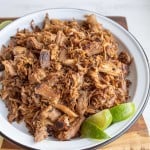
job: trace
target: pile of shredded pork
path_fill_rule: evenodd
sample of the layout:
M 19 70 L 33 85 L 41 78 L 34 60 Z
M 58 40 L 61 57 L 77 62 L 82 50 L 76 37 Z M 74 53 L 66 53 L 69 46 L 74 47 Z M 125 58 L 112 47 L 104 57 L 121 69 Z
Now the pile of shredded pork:
M 126 79 L 129 72 L 129 66 L 131 62 L 131 58 L 126 51 L 119 52 L 118 45 L 113 36 L 109 31 L 103 28 L 101 24 L 98 23 L 94 15 L 86 16 L 86 20 L 78 22 L 74 20 L 65 21 L 53 19 L 49 19 L 47 14 L 41 27 L 36 26 L 32 20 L 31 25 L 32 30 L 25 29 L 17 32 L 16 35 L 11 37 L 8 46 L 3 46 L 0 55 L 0 71 L 3 71 L 1 78 L 2 89 L 0 94 L 9 111 L 8 118 L 9 122 L 17 121 L 18 123 L 24 121 L 29 131 L 34 137 L 36 142 L 43 140 L 49 136 L 53 136 L 60 140 L 67 140 L 80 135 L 80 127 L 85 118 L 102 110 L 123 103 L 127 101 L 129 96 L 128 92 L 130 81 Z

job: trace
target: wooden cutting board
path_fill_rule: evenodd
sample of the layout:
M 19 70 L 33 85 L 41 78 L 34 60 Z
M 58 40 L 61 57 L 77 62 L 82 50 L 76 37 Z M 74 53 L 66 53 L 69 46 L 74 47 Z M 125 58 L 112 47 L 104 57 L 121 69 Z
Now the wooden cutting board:
M 150 136 L 148 135 L 148 131 L 144 120 L 142 116 L 141 116 L 131 128 L 122 136 L 113 142 L 107 145 L 102 148 L 96 149 L 99 150 L 150 150 Z M 11 142 L 4 138 L 0 137 L 0 149 L 3 150 L 18 150 L 23 149 L 21 150 L 26 150 L 26 148 L 23 148 Z M 117 17 L 111 16 L 113 17 L 108 17 L 115 21 L 119 23 L 121 25 L 126 29 L 128 30 L 127 23 L 125 17 Z M 13 20 L 16 18 L 0 18 L 0 22 L 9 19 Z

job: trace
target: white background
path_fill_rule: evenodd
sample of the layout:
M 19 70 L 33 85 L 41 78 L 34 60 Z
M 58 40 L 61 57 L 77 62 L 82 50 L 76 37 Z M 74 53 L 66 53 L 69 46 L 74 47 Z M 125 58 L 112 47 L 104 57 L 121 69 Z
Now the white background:
M 19 17 L 26 14 L 39 10 L 45 9 L 48 8 L 69 7 L 74 8 L 78 8 L 90 10 L 100 13 L 106 16 L 125 16 L 127 19 L 129 30 L 138 40 L 141 44 L 145 50 L 146 53 L 150 61 L 150 0 L 0 0 L 0 17 Z M 150 129 L 150 102 L 149 102 L 143 114 L 149 129 Z

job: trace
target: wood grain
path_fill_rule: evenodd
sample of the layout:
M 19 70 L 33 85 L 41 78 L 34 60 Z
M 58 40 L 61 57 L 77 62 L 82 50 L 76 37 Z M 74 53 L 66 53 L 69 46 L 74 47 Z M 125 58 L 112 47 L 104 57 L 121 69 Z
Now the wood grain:
M 147 128 L 144 120 L 142 116 L 141 116 L 131 128 L 123 135 L 119 138 L 113 142 L 104 147 L 99 149 L 100 150 L 150 150 L 150 138 L 148 133 L 148 129 Z
M 123 135 L 119 138 L 113 142 L 109 144 L 102 148 L 97 149 L 99 150 L 150 150 L 150 137 L 149 137 L 147 128 L 144 120 L 142 116 L 141 116 L 131 128 Z M 5 139 L 2 141 L 0 138 L 0 144 L 2 144 L 1 150 L 14 150 L 25 149 Z M 110 18 L 115 21 L 119 23 L 121 25 L 126 29 L 128 30 L 127 23 L 125 17 L 116 16 L 114 17 L 112 16 L 108 18 Z M 1 17 L 0 22 L 9 19 L 13 20 L 16 18 L 2 18 Z
M 2 147 L 3 141 L 3 139 L 0 135 L 0 149 Z

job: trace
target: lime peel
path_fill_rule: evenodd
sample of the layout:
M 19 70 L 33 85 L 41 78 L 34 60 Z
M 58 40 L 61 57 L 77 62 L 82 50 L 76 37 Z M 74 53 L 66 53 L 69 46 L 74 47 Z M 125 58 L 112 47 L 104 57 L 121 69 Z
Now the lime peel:
M 113 123 L 125 120 L 134 115 L 135 111 L 136 111 L 135 104 L 132 102 L 127 102 L 129 103 L 124 103 L 113 107 L 109 109 L 105 109 L 87 118 L 83 123 L 81 127 L 81 133 L 82 137 L 86 137 L 95 139 L 99 139 L 99 140 L 103 139 L 110 138 L 103 130 L 107 128 L 111 123 Z
M 6 26 L 12 22 L 12 20 L 7 20 L 0 23 L 0 30 L 4 28 Z
M 112 121 L 113 123 L 125 120 L 134 115 L 135 111 L 136 111 L 135 104 L 132 102 L 128 102 L 130 103 L 124 103 L 117 106 L 112 107 L 110 110 L 110 111 L 112 115 L 113 120 Z
M 91 138 L 99 140 L 104 139 L 110 138 L 110 136 L 109 136 L 97 126 L 91 122 L 87 121 L 85 121 L 82 126 L 81 129 L 82 138 L 83 137 Z
M 112 122 L 112 117 L 111 113 L 109 109 L 105 109 L 91 116 L 86 119 L 87 121 L 91 122 L 96 125 L 102 130 L 106 129 Z

